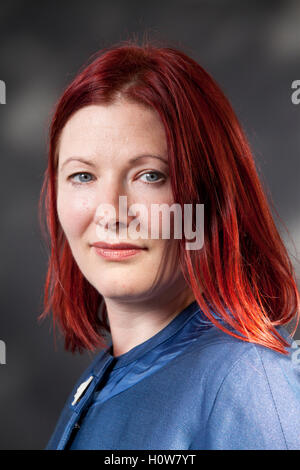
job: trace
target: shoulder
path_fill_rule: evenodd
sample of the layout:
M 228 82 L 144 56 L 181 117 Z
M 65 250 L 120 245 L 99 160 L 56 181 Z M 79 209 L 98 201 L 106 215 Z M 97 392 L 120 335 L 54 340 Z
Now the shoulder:
M 276 364 L 283 366 L 287 369 L 295 368 L 294 372 L 297 372 L 300 360 L 296 361 L 296 353 L 300 350 L 296 343 L 289 335 L 288 331 L 282 327 L 278 327 L 277 330 L 283 338 L 287 340 L 290 346 L 287 350 L 287 355 L 282 354 L 271 349 L 258 344 L 246 341 L 233 336 L 214 326 L 207 330 L 199 333 L 197 337 L 184 352 L 183 355 L 186 361 L 192 363 L 195 368 L 201 368 L 201 371 L 218 369 L 220 373 L 220 377 L 224 378 L 233 369 L 241 369 L 245 374 L 249 372 L 247 366 L 256 364 L 256 371 L 267 371 Z
M 288 350 L 288 355 L 284 355 L 268 348 L 241 340 L 230 335 L 215 327 L 210 330 L 191 347 L 189 351 L 195 369 L 201 371 L 205 379 L 205 389 L 203 400 L 206 405 L 205 418 L 207 424 L 206 441 L 207 448 L 242 449 L 289 449 L 300 448 L 300 361 L 294 360 L 297 346 L 289 337 L 287 330 L 281 327 L 277 329 L 289 342 L 292 346 Z

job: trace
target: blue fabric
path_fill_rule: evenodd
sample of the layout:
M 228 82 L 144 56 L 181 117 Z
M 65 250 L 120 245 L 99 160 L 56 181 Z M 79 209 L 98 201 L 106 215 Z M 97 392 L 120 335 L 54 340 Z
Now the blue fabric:
M 159 450 L 202 449 L 300 449 L 300 351 L 283 326 L 276 329 L 291 345 L 286 356 L 264 347 L 235 338 L 216 327 L 205 317 L 197 302 L 193 302 L 156 335 L 117 358 L 111 355 L 111 342 L 105 350 L 100 352 L 78 381 L 65 405 L 55 430 L 46 449 L 102 449 L 111 450 L 132 449 Z M 93 379 L 78 402 L 72 405 L 77 387 L 92 375 Z

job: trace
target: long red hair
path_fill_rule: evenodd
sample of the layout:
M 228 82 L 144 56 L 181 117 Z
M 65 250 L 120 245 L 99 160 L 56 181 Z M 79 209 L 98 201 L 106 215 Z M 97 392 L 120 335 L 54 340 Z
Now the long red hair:
M 167 140 L 170 177 L 174 200 L 181 205 L 204 203 L 204 244 L 201 250 L 186 250 L 184 237 L 180 242 L 180 263 L 183 274 L 204 314 L 218 327 L 227 333 L 243 340 L 256 343 L 285 354 L 288 344 L 274 327 L 286 324 L 296 318 L 295 332 L 299 321 L 300 305 L 295 273 L 286 249 L 275 225 L 246 137 L 228 100 L 211 76 L 196 62 L 184 53 L 172 47 L 158 47 L 146 41 L 142 46 L 133 41 L 126 41 L 97 52 L 81 70 L 64 92 L 56 105 L 50 126 L 48 163 L 41 192 L 39 211 L 41 225 L 45 220 L 50 243 L 50 256 L 45 285 L 43 319 L 52 309 L 54 326 L 58 323 L 65 338 L 65 349 L 73 351 L 92 350 L 105 344 L 103 338 L 109 327 L 103 296 L 84 278 L 77 265 L 59 222 L 56 207 L 56 179 L 59 137 L 66 122 L 80 108 L 93 104 L 111 103 L 120 96 L 152 108 L 158 112 L 164 126 Z M 217 312 L 219 319 L 210 312 L 211 307 Z

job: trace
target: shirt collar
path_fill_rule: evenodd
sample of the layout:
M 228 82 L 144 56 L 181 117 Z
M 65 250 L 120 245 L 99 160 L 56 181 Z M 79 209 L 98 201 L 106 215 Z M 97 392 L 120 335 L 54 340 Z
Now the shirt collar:
M 112 350 L 112 341 L 110 340 L 107 348 L 102 353 L 101 358 L 94 368 L 94 372 L 95 374 L 102 369 L 103 361 L 114 362 L 114 369 L 122 367 L 136 360 L 143 355 L 174 335 L 197 313 L 201 310 L 196 300 L 194 301 L 186 307 L 170 322 L 161 330 L 147 340 L 131 349 L 122 355 L 116 357 L 111 354 Z

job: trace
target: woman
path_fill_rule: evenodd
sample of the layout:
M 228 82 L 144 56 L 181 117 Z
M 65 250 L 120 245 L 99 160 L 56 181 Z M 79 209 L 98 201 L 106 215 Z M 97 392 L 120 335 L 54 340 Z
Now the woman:
M 45 289 L 45 307 L 42 318 L 52 310 L 54 322 L 59 324 L 65 336 L 65 348 L 73 352 L 100 348 L 98 355 L 76 383 L 46 449 L 300 449 L 300 371 L 297 346 L 292 340 L 299 318 L 299 294 L 292 265 L 275 225 L 247 142 L 231 106 L 218 86 L 202 67 L 182 52 L 171 48 L 125 42 L 100 52 L 79 73 L 65 91 L 56 106 L 50 129 L 49 160 L 41 195 L 51 240 L 51 253 Z M 175 237 L 174 226 L 166 237 L 163 216 L 155 221 L 151 211 L 158 203 L 170 208 L 174 202 L 181 207 L 204 205 L 204 238 L 202 246 L 194 249 L 187 245 L 186 232 Z M 176 228 L 190 223 L 195 234 L 200 226 L 193 209 L 191 218 L 181 219 Z M 285 327 L 294 318 L 297 323 L 291 335 Z M 128 212 L 121 209 L 122 196 L 130 208 Z M 158 237 L 151 236 L 153 227 L 158 231 Z M 175 222 L 174 213 L 169 211 L 170 221 Z

